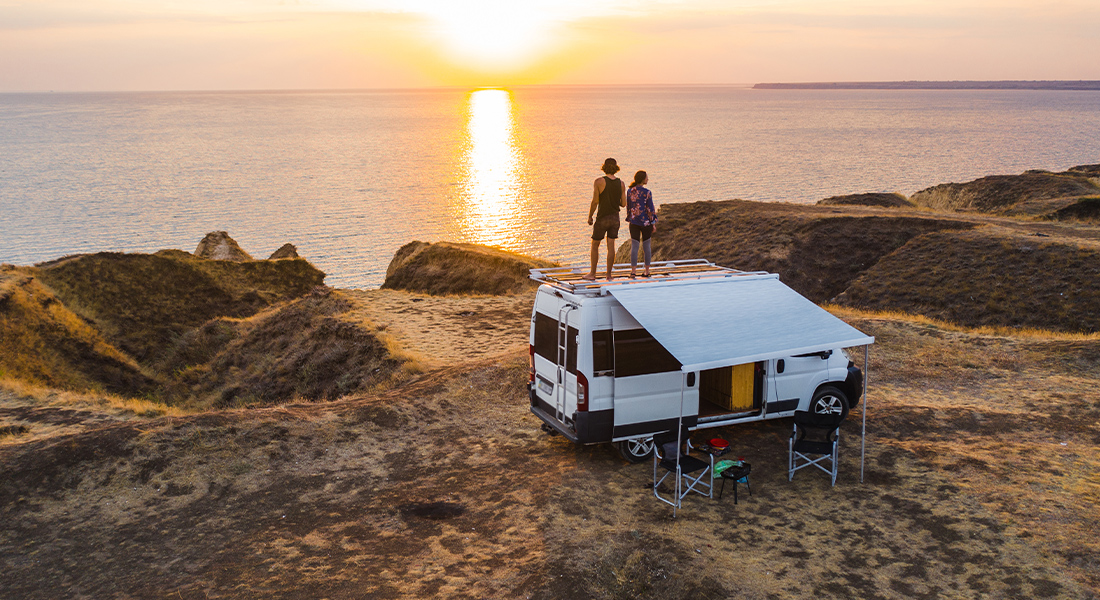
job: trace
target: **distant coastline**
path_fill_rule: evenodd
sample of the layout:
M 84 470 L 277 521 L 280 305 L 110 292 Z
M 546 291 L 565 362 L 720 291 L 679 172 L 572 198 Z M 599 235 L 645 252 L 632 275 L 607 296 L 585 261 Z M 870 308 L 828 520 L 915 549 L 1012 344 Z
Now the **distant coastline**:
M 756 83 L 752 89 L 778 89 L 782 90 L 797 89 L 813 90 L 832 89 L 855 90 L 1036 90 L 1075 90 L 1100 91 L 1100 81 L 1092 80 L 1040 80 L 1036 81 L 1018 80 L 1006 80 L 1002 81 L 895 81 L 873 82 L 815 82 L 793 83 Z

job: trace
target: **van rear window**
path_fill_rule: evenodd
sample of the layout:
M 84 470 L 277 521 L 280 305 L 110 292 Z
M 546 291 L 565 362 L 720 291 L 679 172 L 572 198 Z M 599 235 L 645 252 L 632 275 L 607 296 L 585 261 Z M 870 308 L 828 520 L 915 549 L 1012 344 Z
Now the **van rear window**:
M 558 349 L 558 320 L 537 311 L 535 317 L 535 332 L 534 347 L 535 353 L 556 364 L 558 359 L 557 353 Z M 573 327 L 568 327 L 567 336 L 567 353 L 566 368 L 568 372 L 575 373 L 577 360 L 577 344 L 578 330 Z
M 614 365 L 616 377 L 624 377 L 647 374 L 667 372 L 680 370 L 682 364 L 644 329 L 614 331 Z
M 614 361 L 613 332 L 609 328 L 608 330 L 594 330 L 592 334 L 593 376 L 614 376 Z

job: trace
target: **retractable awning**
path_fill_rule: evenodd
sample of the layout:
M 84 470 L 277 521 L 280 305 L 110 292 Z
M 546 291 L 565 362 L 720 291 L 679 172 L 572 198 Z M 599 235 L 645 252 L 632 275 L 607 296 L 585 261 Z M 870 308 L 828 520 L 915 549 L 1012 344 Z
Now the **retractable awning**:
M 716 368 L 837 348 L 844 348 L 872 344 L 874 339 L 840 320 L 779 281 L 777 274 L 732 278 L 727 281 L 715 281 L 639 284 L 612 288 L 608 290 L 641 325 L 681 363 L 684 372 Z

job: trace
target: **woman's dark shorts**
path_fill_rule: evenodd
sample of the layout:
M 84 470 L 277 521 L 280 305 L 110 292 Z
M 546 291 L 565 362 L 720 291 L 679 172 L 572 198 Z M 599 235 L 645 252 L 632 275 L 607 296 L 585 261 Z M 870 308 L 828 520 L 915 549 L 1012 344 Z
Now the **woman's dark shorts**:
M 645 226 L 640 226 L 632 223 L 628 225 L 631 239 L 643 241 L 648 240 L 651 238 L 653 231 L 653 225 Z
M 597 218 L 594 223 L 593 228 L 592 239 L 596 241 L 600 241 L 604 239 L 605 235 L 610 239 L 616 239 L 618 234 L 620 224 L 619 219 L 619 215 L 617 212 L 612 214 L 602 216 Z

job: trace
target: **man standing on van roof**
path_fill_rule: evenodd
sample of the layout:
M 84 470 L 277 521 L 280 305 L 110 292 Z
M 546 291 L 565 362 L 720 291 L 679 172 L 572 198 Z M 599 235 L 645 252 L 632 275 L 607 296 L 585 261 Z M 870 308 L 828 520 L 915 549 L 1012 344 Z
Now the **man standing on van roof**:
M 595 281 L 599 255 L 599 246 L 606 235 L 607 241 L 607 280 L 611 281 L 615 251 L 615 242 L 619 228 L 619 208 L 626 206 L 626 185 L 614 175 L 620 170 L 615 158 L 607 158 L 601 169 L 606 175 L 595 180 L 593 195 L 588 218 L 588 224 L 593 226 L 591 253 L 591 270 L 582 279 Z M 597 216 L 593 222 L 593 212 Z

